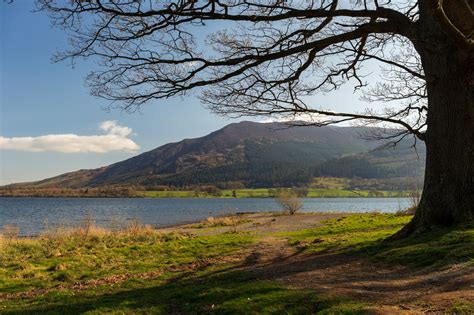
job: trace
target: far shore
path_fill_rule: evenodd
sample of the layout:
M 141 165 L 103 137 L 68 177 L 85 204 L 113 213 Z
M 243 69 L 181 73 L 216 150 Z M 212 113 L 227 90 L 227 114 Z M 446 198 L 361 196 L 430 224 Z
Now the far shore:
M 229 189 L 221 190 L 216 193 L 198 192 L 191 190 L 173 190 L 151 191 L 117 190 L 102 190 L 96 189 L 92 190 L 84 189 L 0 189 L 0 197 L 24 197 L 47 198 L 191 198 L 198 199 L 221 198 L 229 199 L 248 198 L 274 198 L 277 188 L 251 188 L 249 189 Z M 356 190 L 340 189 L 318 188 L 309 188 L 304 192 L 299 194 L 299 198 L 389 198 L 410 197 L 410 192 L 406 190 Z

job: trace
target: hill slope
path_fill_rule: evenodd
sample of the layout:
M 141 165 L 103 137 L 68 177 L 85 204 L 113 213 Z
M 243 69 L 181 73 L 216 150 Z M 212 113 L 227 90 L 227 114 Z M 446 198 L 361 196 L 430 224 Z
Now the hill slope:
M 279 123 L 266 124 L 250 122 L 242 122 L 229 125 L 206 136 L 193 139 L 186 139 L 176 143 L 170 143 L 126 160 L 94 170 L 81 170 L 26 185 L 41 188 L 65 188 L 98 187 L 112 185 L 168 185 L 181 186 L 238 181 L 249 187 L 267 187 L 299 185 L 310 181 L 315 175 L 324 176 L 375 178 L 413 176 L 420 176 L 423 171 L 424 148 L 419 148 L 421 159 L 417 159 L 415 151 L 406 143 L 402 143 L 394 150 L 379 151 L 374 150 L 380 143 L 364 140 L 360 135 L 371 131 L 367 128 L 341 127 L 297 127 L 289 128 Z

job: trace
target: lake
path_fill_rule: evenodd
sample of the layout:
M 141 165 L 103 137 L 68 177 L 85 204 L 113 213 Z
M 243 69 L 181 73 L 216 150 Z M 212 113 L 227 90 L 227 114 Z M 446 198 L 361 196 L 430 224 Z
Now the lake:
M 61 225 L 79 225 L 88 216 L 92 216 L 97 225 L 110 228 L 125 224 L 127 221 L 137 219 L 142 223 L 160 227 L 203 220 L 211 216 L 220 216 L 244 212 L 280 211 L 280 207 L 274 199 L 268 198 L 227 199 L 223 198 L 196 199 L 192 198 L 181 199 L 175 198 L 157 199 L 139 198 L 0 198 L 0 227 L 7 224 L 19 226 L 21 235 L 26 236 L 36 235 L 41 232 L 44 228 Z M 303 211 L 308 212 L 368 212 L 372 211 L 393 212 L 407 207 L 410 203 L 409 198 L 302 198 L 304 206 Z

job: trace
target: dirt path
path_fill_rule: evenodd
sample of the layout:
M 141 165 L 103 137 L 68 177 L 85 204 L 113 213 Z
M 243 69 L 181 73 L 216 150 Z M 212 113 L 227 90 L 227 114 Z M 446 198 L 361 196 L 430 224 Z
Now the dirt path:
M 253 221 L 239 226 L 238 230 L 249 231 L 262 236 L 260 240 L 245 252 L 241 259 L 243 268 L 255 273 L 258 279 L 273 280 L 294 288 L 312 289 L 325 296 L 332 297 L 346 297 L 378 305 L 371 311 L 375 314 L 406 314 L 443 313 L 457 301 L 463 300 L 474 304 L 474 265 L 455 265 L 443 270 L 419 269 L 375 263 L 365 258 L 333 253 L 311 253 L 297 252 L 294 248 L 289 246 L 285 238 L 274 236 L 264 236 L 277 232 L 305 229 L 323 225 L 324 220 L 341 216 L 341 214 L 304 214 L 296 216 L 277 216 L 266 214 L 254 214 L 245 217 Z M 215 228 L 215 232 L 221 233 L 231 229 L 229 227 Z M 195 228 L 182 227 L 192 233 L 199 233 Z
M 346 297 L 383 306 L 373 310 L 374 314 L 415 314 L 429 312 L 442 312 L 451 306 L 453 302 L 461 299 L 474 303 L 474 266 L 453 266 L 443 271 L 415 270 L 400 266 L 389 266 L 358 257 L 354 257 L 343 254 L 314 254 L 296 253 L 290 249 L 282 247 L 281 240 L 275 243 L 270 240 L 258 245 L 253 254 L 254 258 L 259 256 L 265 258 L 248 267 L 262 279 L 275 280 L 290 287 L 297 288 L 313 289 L 326 296 L 333 297 Z M 263 250 L 259 249 L 264 246 Z

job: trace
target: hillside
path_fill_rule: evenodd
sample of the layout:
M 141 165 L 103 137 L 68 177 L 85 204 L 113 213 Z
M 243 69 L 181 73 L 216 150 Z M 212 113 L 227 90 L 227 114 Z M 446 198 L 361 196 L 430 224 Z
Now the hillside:
M 380 143 L 364 140 L 361 135 L 371 132 L 369 128 L 342 127 L 295 127 L 291 128 L 279 123 L 266 124 L 251 122 L 233 123 L 202 138 L 186 139 L 176 143 L 170 143 L 126 160 L 98 169 L 77 171 L 36 182 L 14 185 L 42 188 L 74 188 L 133 185 L 152 186 L 157 185 L 184 186 L 236 182 L 248 187 L 272 187 L 300 185 L 310 182 L 314 176 L 328 176 L 352 178 L 392 178 L 412 176 L 419 177 L 423 174 L 424 156 L 424 147 L 417 148 L 420 159 L 409 143 L 402 143 L 394 149 L 376 150 Z

